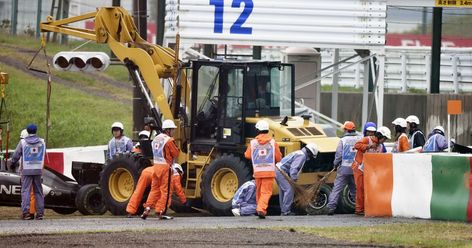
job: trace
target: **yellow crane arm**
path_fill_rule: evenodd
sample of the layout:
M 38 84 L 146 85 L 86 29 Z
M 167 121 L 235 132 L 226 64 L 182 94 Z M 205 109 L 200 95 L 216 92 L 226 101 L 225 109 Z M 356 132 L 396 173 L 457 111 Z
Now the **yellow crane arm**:
M 134 63 L 138 68 L 146 84 L 165 119 L 174 119 L 171 109 L 160 82 L 160 78 L 175 78 L 176 71 L 175 58 L 175 53 L 172 49 L 149 43 L 140 37 L 131 15 L 123 7 L 104 7 L 96 9 L 97 11 L 59 20 L 54 20 L 49 16 L 47 21 L 40 23 L 41 32 L 50 32 L 61 33 L 85 39 L 107 44 L 120 61 L 124 62 L 127 59 Z M 72 27 L 67 25 L 75 22 L 87 20 L 88 19 L 94 19 L 95 23 L 95 29 L 91 30 Z M 186 94 L 182 94 L 182 98 L 189 97 L 190 88 L 184 73 L 181 77 L 182 81 L 182 90 Z M 185 101 L 189 103 L 189 99 L 181 99 Z

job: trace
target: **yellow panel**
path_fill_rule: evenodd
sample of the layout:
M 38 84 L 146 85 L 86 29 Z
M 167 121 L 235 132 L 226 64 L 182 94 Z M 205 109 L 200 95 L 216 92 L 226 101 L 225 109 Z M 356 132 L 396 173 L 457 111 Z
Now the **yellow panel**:
M 306 144 L 309 143 L 313 143 L 317 145 L 319 152 L 335 152 L 339 142 L 339 138 L 335 137 L 321 137 L 319 138 L 310 138 L 300 139 L 300 141 Z

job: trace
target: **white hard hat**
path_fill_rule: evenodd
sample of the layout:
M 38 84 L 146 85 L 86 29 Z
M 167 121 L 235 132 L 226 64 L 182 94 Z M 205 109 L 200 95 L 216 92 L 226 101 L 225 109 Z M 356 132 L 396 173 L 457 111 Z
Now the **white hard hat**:
M 177 128 L 174 122 L 175 121 L 173 121 L 169 119 L 165 120 L 164 120 L 162 124 L 162 129 L 173 129 Z
M 408 127 L 407 126 L 407 121 L 403 118 L 396 118 L 392 123 L 392 124 L 400 126 L 404 128 Z
M 20 134 L 20 139 L 22 139 L 26 138 L 29 134 L 26 129 L 23 129 Z
M 384 126 L 383 126 L 377 129 L 378 134 L 379 133 L 383 136 L 387 138 L 387 139 L 391 139 L 391 133 L 390 129 Z
M 420 123 L 419 119 L 418 117 L 414 115 L 411 115 L 407 117 L 406 120 L 407 122 L 412 123 L 416 123 L 418 126 Z
M 142 136 L 146 136 L 148 139 L 150 136 L 150 132 L 146 130 L 142 130 L 144 131 L 139 132 L 138 137 Z
M 174 170 L 178 170 L 180 172 L 178 173 L 183 173 L 183 169 L 180 164 L 176 163 L 175 162 L 172 166 L 172 167 Z
M 445 132 L 443 127 L 441 126 L 437 126 L 432 130 L 438 130 L 442 132 L 443 134 Z
M 257 130 L 262 131 L 268 131 L 269 129 L 269 123 L 267 121 L 263 120 L 259 120 L 256 124 L 255 127 Z
M 316 145 L 312 143 L 308 143 L 305 147 L 307 149 L 311 152 L 313 157 L 316 157 L 318 153 L 318 149 Z
M 124 127 L 122 123 L 120 122 L 114 122 L 111 126 L 112 130 L 114 128 L 121 128 L 119 129 L 124 130 Z

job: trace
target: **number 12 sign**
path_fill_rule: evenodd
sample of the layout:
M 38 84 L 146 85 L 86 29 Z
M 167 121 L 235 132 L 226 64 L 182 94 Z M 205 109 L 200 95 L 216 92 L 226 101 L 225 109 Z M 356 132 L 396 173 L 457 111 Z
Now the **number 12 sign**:
M 245 25 L 246 20 L 248 19 L 251 14 L 253 10 L 254 5 L 252 0 L 233 0 L 230 8 L 239 9 L 243 8 L 239 16 L 235 22 L 231 24 L 230 31 L 231 34 L 252 34 L 252 27 Z M 214 11 L 214 33 L 223 33 L 223 28 L 225 15 L 224 10 L 224 0 L 210 0 L 209 4 L 214 6 L 215 10 Z

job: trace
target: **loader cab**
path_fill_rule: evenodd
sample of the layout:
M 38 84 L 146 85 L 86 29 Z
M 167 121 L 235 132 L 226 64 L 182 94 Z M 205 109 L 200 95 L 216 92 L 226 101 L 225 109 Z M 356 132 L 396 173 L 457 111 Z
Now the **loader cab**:
M 245 117 L 294 115 L 294 67 L 290 64 L 283 64 L 279 62 L 234 62 L 198 60 L 191 62 L 192 73 L 191 118 L 191 136 L 192 150 L 205 152 L 215 145 L 220 149 L 239 149 L 244 150 L 245 137 L 254 137 L 254 125 L 245 124 Z

